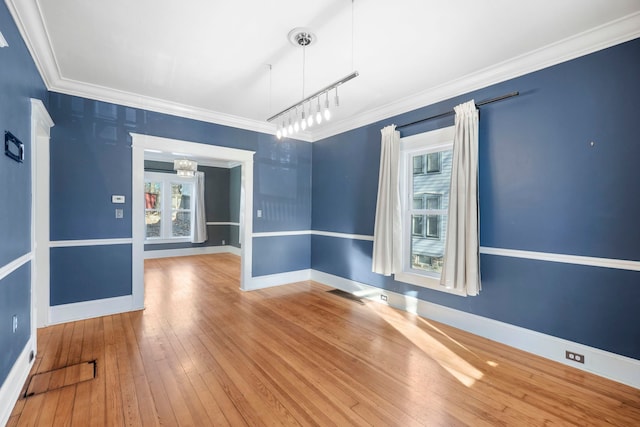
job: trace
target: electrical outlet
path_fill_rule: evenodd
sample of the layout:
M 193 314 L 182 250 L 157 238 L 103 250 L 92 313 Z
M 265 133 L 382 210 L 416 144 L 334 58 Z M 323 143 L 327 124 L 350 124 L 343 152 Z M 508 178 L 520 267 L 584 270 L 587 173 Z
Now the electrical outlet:
M 388 296 L 383 294 L 380 295 L 381 300 L 386 302 L 387 300 L 388 302 Z
M 584 364 L 585 360 L 584 355 L 568 351 L 566 351 L 565 354 L 566 359 L 567 359 L 580 363 Z
M 123 217 L 123 209 L 115 209 L 115 218 L 118 219 L 122 219 Z
M 18 320 L 17 315 L 13 315 L 12 318 L 12 333 L 14 333 L 17 331 L 18 325 Z

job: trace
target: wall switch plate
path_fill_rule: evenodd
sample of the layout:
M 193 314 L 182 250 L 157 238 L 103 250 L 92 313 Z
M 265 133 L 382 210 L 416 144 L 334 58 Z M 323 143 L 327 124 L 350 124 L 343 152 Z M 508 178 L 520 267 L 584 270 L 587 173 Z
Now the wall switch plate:
M 12 318 L 12 333 L 14 333 L 17 331 L 18 325 L 18 320 L 17 315 L 13 315 Z
M 112 195 L 112 203 L 115 204 L 124 204 L 125 202 L 125 196 L 123 195 Z
M 123 209 L 115 209 L 115 218 L 118 219 L 122 219 L 123 217 Z
M 257 210 L 257 217 L 260 218 L 262 217 L 262 210 Z

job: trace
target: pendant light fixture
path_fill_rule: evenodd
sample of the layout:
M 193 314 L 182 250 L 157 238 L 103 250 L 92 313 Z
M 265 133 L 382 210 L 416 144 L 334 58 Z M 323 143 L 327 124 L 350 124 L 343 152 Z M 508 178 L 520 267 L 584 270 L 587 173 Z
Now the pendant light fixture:
M 311 127 L 315 124 L 320 125 L 323 121 L 329 121 L 332 116 L 331 108 L 329 100 L 329 92 L 335 89 L 335 98 L 334 108 L 339 106 L 339 100 L 337 90 L 339 86 L 356 77 L 359 75 L 358 71 L 354 71 L 348 75 L 310 95 L 305 97 L 305 78 L 306 56 L 306 48 L 317 41 L 316 35 L 307 28 L 295 28 L 289 32 L 288 37 L 289 40 L 294 46 L 303 48 L 302 69 L 302 95 L 303 99 L 297 103 L 268 118 L 267 121 L 279 123 L 281 120 L 282 124 L 277 126 L 276 135 L 277 139 L 284 137 L 291 136 L 301 130 L 303 131 Z M 352 26 L 351 31 L 352 67 L 353 69 L 354 32 L 353 28 L 354 24 L 354 0 L 352 0 Z M 324 94 L 324 108 L 321 108 L 321 98 Z M 316 104 L 316 109 L 314 114 L 312 102 L 315 100 Z M 300 119 L 298 115 L 298 108 L 301 112 Z M 292 125 L 291 118 L 293 113 L 294 121 Z M 288 118 L 288 126 L 284 123 Z M 308 103 L 308 110 L 304 105 Z
M 177 173 L 177 176 L 182 177 L 191 177 L 195 176 L 195 172 L 197 171 L 197 162 L 192 160 L 184 159 L 175 159 L 174 162 L 174 169 Z

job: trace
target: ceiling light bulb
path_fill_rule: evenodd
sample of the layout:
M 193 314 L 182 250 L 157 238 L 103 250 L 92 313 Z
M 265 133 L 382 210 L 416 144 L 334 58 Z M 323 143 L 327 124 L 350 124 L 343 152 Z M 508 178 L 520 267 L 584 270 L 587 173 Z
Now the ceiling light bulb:
M 322 120 L 322 117 L 320 103 L 319 99 L 318 97 L 318 102 L 316 115 L 315 119 L 317 124 L 321 124 Z
M 282 133 L 283 137 L 287 137 L 288 134 L 287 129 L 287 128 L 284 121 L 283 120 L 282 129 Z
M 291 122 L 291 120 L 289 117 L 289 124 L 287 130 L 288 130 L 288 134 L 292 135 L 293 133 L 293 126 Z
M 309 109 L 307 121 L 307 124 L 310 128 L 314 123 L 313 114 L 312 112 L 311 103 L 309 103 Z
M 298 132 L 300 128 L 298 120 L 297 119 L 294 123 L 294 131 L 297 133 Z
M 324 115 L 324 119 L 328 121 L 331 117 L 331 113 L 329 108 L 328 93 L 327 91 L 326 95 L 325 104 Z
M 280 128 L 278 128 L 276 133 L 276 137 L 279 141 L 282 137 L 282 132 Z
M 305 114 L 304 109 L 301 114 L 301 118 L 300 122 L 301 130 L 303 131 L 305 130 L 307 126 L 307 122 L 305 118 Z

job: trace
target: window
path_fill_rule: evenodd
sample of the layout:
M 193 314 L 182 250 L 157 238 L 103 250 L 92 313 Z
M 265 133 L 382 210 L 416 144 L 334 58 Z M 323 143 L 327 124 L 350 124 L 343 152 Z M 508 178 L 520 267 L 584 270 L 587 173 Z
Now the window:
M 413 157 L 413 175 L 441 173 L 442 152 L 434 152 L 421 155 L 417 155 Z
M 178 178 L 175 174 L 165 173 L 145 172 L 145 237 L 146 243 L 162 243 L 191 240 L 192 231 L 194 198 L 194 178 Z
M 415 195 L 413 199 L 412 220 L 412 234 L 416 236 L 434 239 L 440 239 L 440 215 L 421 214 L 418 212 L 427 211 L 437 211 L 441 210 L 442 194 L 436 193 L 425 193 L 420 195 Z
M 441 290 L 446 290 L 439 283 L 440 275 L 444 261 L 444 255 L 453 151 L 453 127 L 402 138 L 401 143 L 401 168 L 400 172 L 403 216 L 402 223 L 403 269 L 396 276 L 396 280 Z

